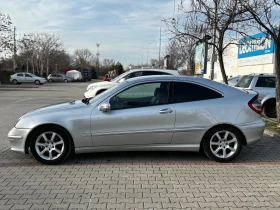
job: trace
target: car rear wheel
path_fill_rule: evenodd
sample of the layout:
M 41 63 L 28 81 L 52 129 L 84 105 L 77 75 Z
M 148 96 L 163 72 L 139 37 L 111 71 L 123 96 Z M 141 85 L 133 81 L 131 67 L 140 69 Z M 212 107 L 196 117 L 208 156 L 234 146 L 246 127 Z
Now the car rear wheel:
M 276 101 L 274 100 L 270 100 L 266 102 L 263 107 L 263 113 L 266 117 L 271 118 L 276 118 L 277 114 L 276 111 Z
M 37 79 L 34 83 L 37 85 L 40 85 L 40 81 L 38 80 Z
M 30 146 L 31 151 L 36 160 L 44 164 L 51 165 L 57 164 L 63 161 L 70 155 L 71 151 L 71 142 L 68 136 L 65 131 L 57 127 L 53 126 L 49 126 L 47 127 L 43 127 L 38 129 L 33 135 L 31 139 Z
M 66 79 L 63 81 L 66 83 L 69 81 Z
M 13 85 L 14 84 L 18 84 L 18 81 L 14 79 L 15 80 L 12 80 Z
M 240 152 L 242 147 L 242 137 L 240 134 L 240 132 L 235 129 L 231 127 L 226 126 L 222 126 L 211 130 L 206 133 L 203 139 L 203 149 L 206 154 L 209 158 L 218 162 L 228 162 L 232 160 L 239 155 Z

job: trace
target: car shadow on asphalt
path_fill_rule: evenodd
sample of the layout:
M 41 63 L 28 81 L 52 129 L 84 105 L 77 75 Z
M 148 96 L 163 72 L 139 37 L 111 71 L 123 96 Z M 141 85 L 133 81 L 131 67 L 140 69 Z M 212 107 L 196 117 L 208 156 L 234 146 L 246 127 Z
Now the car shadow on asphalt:
M 203 165 L 232 164 L 280 164 L 280 139 L 270 137 L 265 135 L 261 141 L 256 144 L 249 146 L 243 146 L 242 150 L 239 156 L 230 163 L 218 163 L 209 159 L 203 152 L 199 153 L 191 152 L 166 152 L 162 151 L 152 152 L 112 152 L 94 153 L 74 155 L 71 156 L 64 162 L 60 165 L 97 165 L 110 164 L 133 165 L 142 164 L 146 165 L 150 164 L 154 165 L 161 164 L 166 165 L 203 164 Z M 11 166 L 27 166 L 42 165 L 33 158 L 31 154 L 27 155 L 14 152 L 8 149 L 0 153 L 0 167 Z

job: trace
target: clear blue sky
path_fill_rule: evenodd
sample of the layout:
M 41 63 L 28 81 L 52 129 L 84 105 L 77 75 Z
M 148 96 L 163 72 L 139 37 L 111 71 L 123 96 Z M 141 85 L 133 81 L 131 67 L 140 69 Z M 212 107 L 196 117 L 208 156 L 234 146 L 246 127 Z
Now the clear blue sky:
M 159 28 L 162 17 L 171 19 L 174 15 L 174 4 L 176 8 L 180 1 L 175 0 L 9 0 L 0 2 L 0 11 L 9 14 L 14 24 L 17 28 L 17 33 L 33 33 L 45 31 L 58 33 L 66 46 L 67 51 L 71 53 L 78 48 L 88 48 L 96 55 L 96 43 L 100 43 L 100 59 L 109 58 L 119 61 L 125 65 L 141 63 L 147 61 L 148 49 L 149 47 L 149 58 L 158 58 Z M 166 26 L 162 23 L 163 39 L 163 53 L 167 38 L 165 31 Z

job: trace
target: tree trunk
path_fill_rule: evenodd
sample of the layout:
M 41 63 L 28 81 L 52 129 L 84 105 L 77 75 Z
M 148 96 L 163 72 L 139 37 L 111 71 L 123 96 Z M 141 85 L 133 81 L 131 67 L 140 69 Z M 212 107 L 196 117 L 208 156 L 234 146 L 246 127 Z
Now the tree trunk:
M 280 127 L 280 50 L 280 42 L 275 42 L 275 61 L 274 66 L 275 64 L 276 83 L 276 102 L 277 120 L 277 127 Z
M 225 70 L 223 58 L 223 52 L 222 51 L 218 51 L 219 59 L 219 63 L 223 79 L 224 83 L 227 84 L 228 84 L 228 82 Z
M 49 59 L 47 57 L 47 65 L 46 70 L 46 74 L 48 77 L 49 67 Z

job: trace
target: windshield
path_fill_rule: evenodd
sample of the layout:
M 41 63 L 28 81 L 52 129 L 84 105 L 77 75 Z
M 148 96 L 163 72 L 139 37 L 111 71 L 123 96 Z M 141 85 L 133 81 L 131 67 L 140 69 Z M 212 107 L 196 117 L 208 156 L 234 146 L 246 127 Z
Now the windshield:
M 238 82 L 235 86 L 236 87 L 248 88 L 250 85 L 253 78 L 253 76 L 248 75 L 244 75 Z
M 118 76 L 112 80 L 110 81 L 112 82 L 116 82 L 127 74 L 129 71 L 127 71 L 122 74 Z

